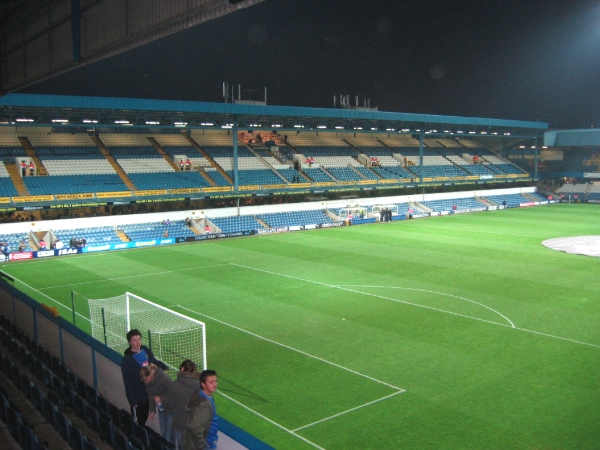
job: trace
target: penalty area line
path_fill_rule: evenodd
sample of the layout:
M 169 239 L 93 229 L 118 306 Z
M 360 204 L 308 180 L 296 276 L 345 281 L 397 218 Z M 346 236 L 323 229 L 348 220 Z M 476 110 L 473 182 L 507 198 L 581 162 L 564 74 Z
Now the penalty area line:
M 320 450 L 325 450 L 324 448 L 309 440 L 301 436 L 294 431 L 296 430 L 291 430 L 274 421 L 252 409 L 240 402 L 225 394 L 221 391 L 217 391 L 218 394 L 226 398 L 241 407 L 256 415 L 266 421 L 288 433 Z
M 313 426 L 324 422 L 340 416 L 357 410 L 380 402 L 392 397 L 404 393 L 401 391 L 399 391 L 386 396 L 364 404 L 333 415 L 325 418 L 292 430 L 294 432 L 296 432 Z
M 180 305 L 177 305 L 177 307 L 203 317 L 209 318 L 209 319 L 257 338 L 293 351 L 310 358 L 314 359 L 359 376 L 401 392 L 405 392 L 406 390 L 391 384 L 356 371 L 312 354 L 303 351 L 290 346 L 270 339 L 236 326 L 215 318 Z

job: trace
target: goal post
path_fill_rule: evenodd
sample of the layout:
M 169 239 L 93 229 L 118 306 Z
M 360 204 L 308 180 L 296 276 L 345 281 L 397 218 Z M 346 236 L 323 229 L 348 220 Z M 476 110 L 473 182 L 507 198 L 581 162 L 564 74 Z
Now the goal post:
M 129 292 L 111 298 L 95 299 L 86 299 L 89 309 L 92 336 L 109 347 L 122 354 L 129 346 L 126 337 L 127 332 L 132 329 L 138 329 L 155 356 L 170 367 L 178 370 L 182 360 L 191 359 L 200 367 L 207 369 L 206 342 L 206 327 L 204 323 L 147 300 Z
M 345 207 L 340 209 L 339 212 L 338 216 L 345 218 L 346 217 L 351 216 L 355 218 L 361 216 L 361 214 L 364 218 L 367 214 L 367 207 L 356 206 L 354 207 Z

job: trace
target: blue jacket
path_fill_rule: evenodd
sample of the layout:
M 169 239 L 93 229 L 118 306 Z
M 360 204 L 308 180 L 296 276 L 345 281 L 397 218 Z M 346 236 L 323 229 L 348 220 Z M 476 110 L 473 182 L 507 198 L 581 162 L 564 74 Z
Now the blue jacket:
M 136 406 L 143 403 L 148 400 L 148 395 L 146 387 L 140 379 L 140 370 L 142 366 L 136 360 L 133 351 L 129 348 L 125 350 L 121 365 L 122 376 L 128 401 L 131 406 Z M 141 350 L 146 352 L 148 364 L 152 363 L 163 370 L 168 370 L 167 365 L 155 358 L 151 350 L 142 344 Z

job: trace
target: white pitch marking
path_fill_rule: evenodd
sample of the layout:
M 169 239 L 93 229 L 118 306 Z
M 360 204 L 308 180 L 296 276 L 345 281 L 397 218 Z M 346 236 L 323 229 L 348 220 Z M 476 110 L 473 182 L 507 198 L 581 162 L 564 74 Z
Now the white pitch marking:
M 396 302 L 441 312 L 475 320 L 508 327 L 509 325 L 504 324 L 466 315 L 437 308 L 404 301 L 388 297 L 370 293 L 363 292 L 346 288 L 341 286 L 328 284 L 293 276 L 278 273 L 234 263 L 230 263 L 231 265 L 279 276 L 306 282 L 323 286 L 360 294 L 373 297 Z M 515 328 L 515 325 L 507 318 L 501 314 L 493 310 L 491 310 L 498 314 L 510 323 L 510 328 Z
M 320 361 L 362 377 L 386 386 L 401 392 L 405 392 L 405 389 L 393 385 L 361 373 L 327 360 L 279 342 L 270 339 L 236 326 L 215 318 L 180 305 L 176 306 L 182 309 L 188 311 L 203 317 L 206 317 L 214 321 L 248 334 L 265 341 L 288 349 L 294 351 L 303 355 Z
M 332 419 L 340 416 L 354 411 L 362 408 L 382 401 L 397 395 L 402 394 L 402 392 L 396 392 L 381 398 L 347 410 L 328 417 L 314 422 L 301 427 L 297 428 L 291 431 L 296 432 L 307 428 L 312 426 Z
M 144 277 L 149 276 L 162 275 L 172 273 L 182 272 L 192 270 L 204 269 L 229 265 L 228 263 L 223 263 L 225 264 L 220 264 L 208 266 L 200 266 L 192 268 L 188 268 L 173 270 L 158 272 L 141 274 L 121 277 L 113 278 L 105 278 L 105 279 L 76 283 L 60 285 L 50 286 L 43 288 L 39 288 L 42 290 L 46 290 L 50 289 L 68 287 L 82 285 L 105 282 L 111 281 L 115 281 L 127 279 Z
M 234 403 L 240 406 L 270 423 L 290 434 L 315 447 L 321 450 L 325 450 L 324 448 L 301 436 L 296 433 L 295 430 L 291 430 L 283 426 L 263 415 L 252 409 L 220 391 L 217 391 L 218 394 L 228 399 Z
M 521 331 L 540 335 L 570 342 L 579 344 L 593 347 L 600 348 L 600 345 L 594 344 L 589 343 L 572 339 L 553 335 L 541 332 L 526 329 L 517 327 L 514 329 Z
M 510 323 L 512 328 L 516 328 L 513 322 L 505 316 L 492 308 L 481 303 L 466 298 L 451 294 L 441 292 L 422 289 L 412 288 L 393 286 L 383 286 L 361 285 L 332 285 L 332 286 L 341 288 L 350 287 L 377 288 L 385 288 L 407 290 L 430 293 L 443 296 L 446 296 L 473 303 L 484 308 L 489 310 L 505 319 Z M 352 291 L 357 292 L 363 293 L 360 291 Z
M 511 326 L 504 324 L 455 313 L 421 305 L 390 298 L 373 294 L 350 290 L 345 288 L 327 284 L 292 276 L 255 268 L 233 263 L 229 263 L 232 265 L 284 277 L 315 284 L 344 290 L 357 293 L 406 304 L 447 313 L 488 323 L 499 326 L 510 328 L 521 331 L 528 332 L 560 340 L 562 340 L 583 345 L 600 348 L 600 345 L 588 343 L 558 336 L 540 332 L 517 327 L 514 324 Z

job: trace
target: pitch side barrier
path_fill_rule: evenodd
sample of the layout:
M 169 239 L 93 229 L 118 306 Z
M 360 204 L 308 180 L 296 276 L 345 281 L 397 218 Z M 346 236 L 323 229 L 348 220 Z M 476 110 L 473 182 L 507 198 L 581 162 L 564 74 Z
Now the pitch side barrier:
M 129 410 L 121 373 L 121 365 L 122 355 L 103 344 L 61 317 L 54 314 L 51 308 L 37 302 L 8 283 L 13 278 L 0 272 L 0 312 L 34 341 L 60 360 L 65 366 L 97 391 L 111 403 L 121 409 Z M 246 448 L 260 450 L 275 450 L 271 447 L 223 418 L 219 416 L 219 431 L 226 435 Z

